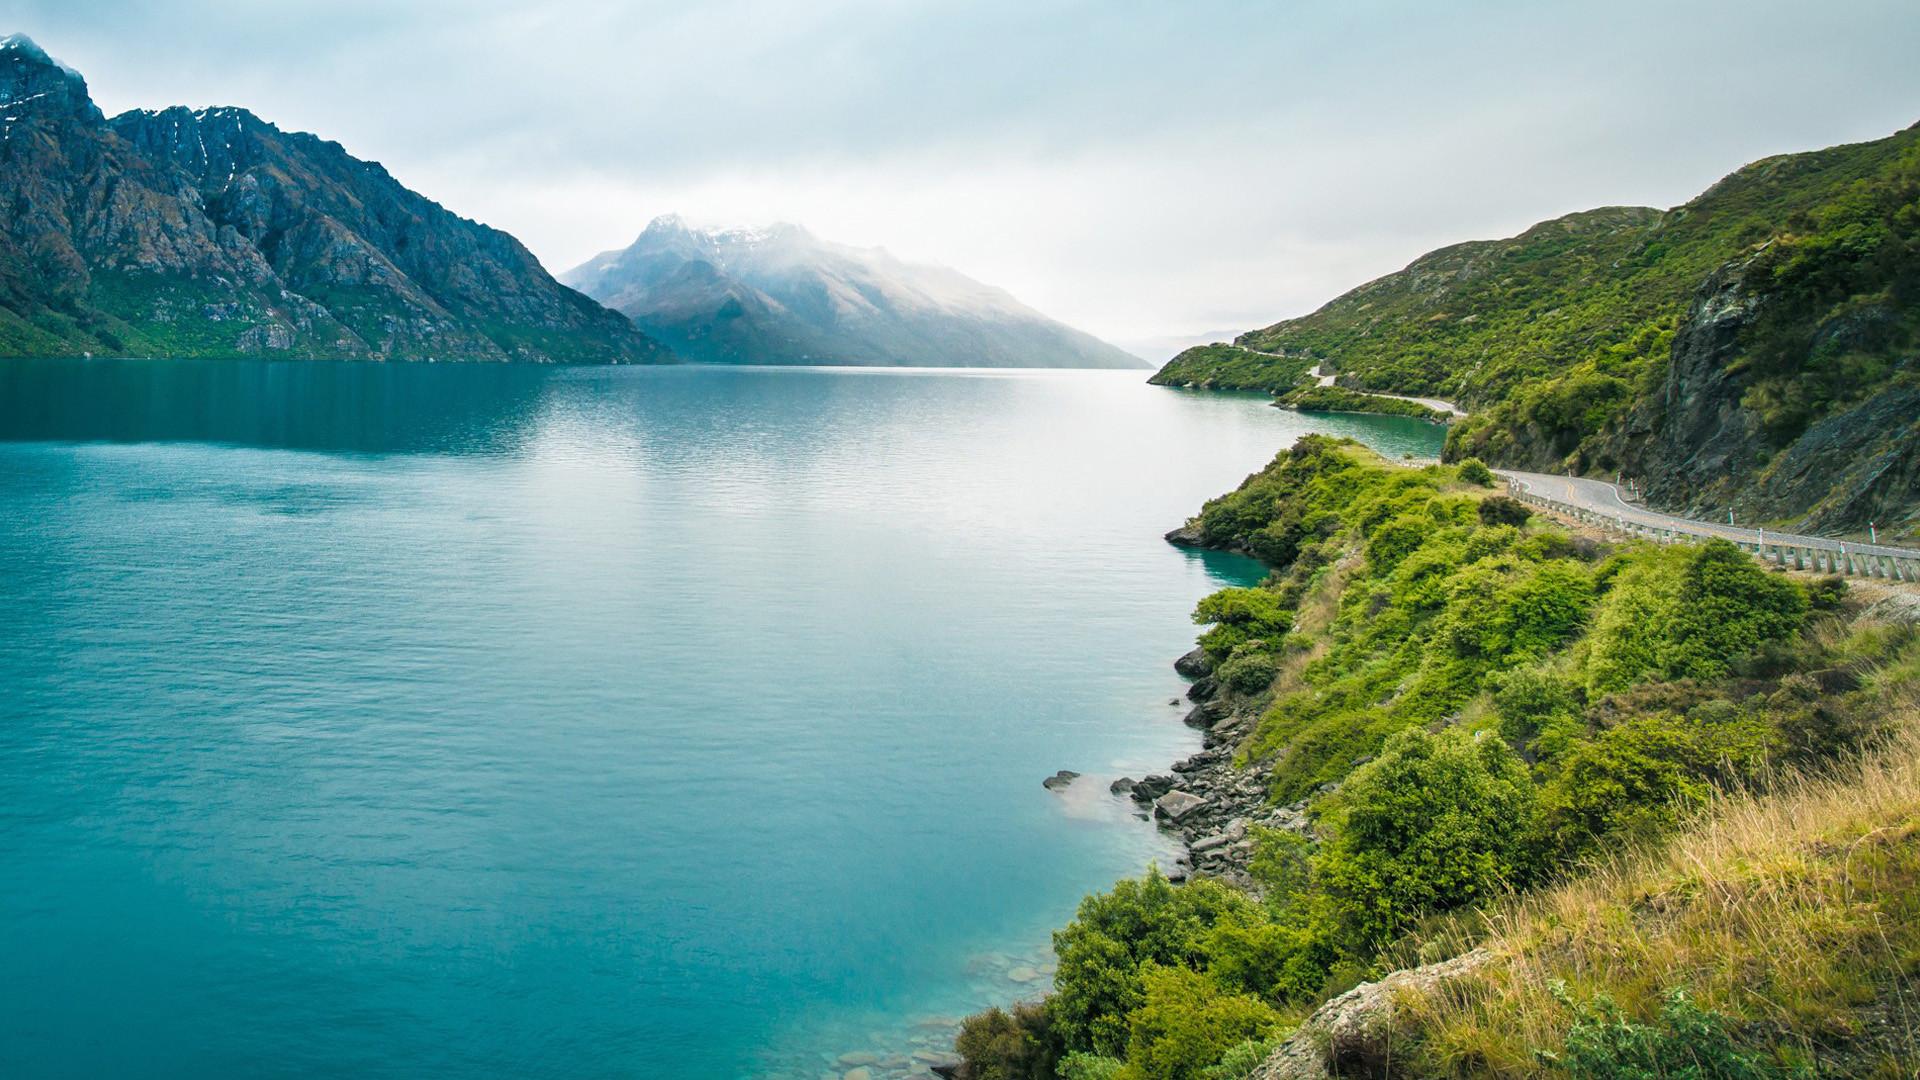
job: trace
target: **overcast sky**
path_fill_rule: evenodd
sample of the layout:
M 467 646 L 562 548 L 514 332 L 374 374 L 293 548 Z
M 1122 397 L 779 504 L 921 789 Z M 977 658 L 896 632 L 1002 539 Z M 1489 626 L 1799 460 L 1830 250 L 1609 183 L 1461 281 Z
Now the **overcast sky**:
M 1512 233 L 1539 219 L 1607 203 L 1676 204 L 1756 156 L 1883 136 L 1920 119 L 1920 3 L 1915 0 L 1307 3 L 791 0 L 706 0 L 702 3 L 329 0 L 325 2 L 0 0 L 0 30 L 22 30 L 85 74 L 105 110 L 172 105 L 243 104 L 275 123 L 336 139 L 452 209 L 517 234 L 556 272 L 629 240 L 658 213 L 719 225 L 795 221 L 826 237 L 955 267 L 1122 345 L 1242 330 L 1299 313 L 1445 242 Z

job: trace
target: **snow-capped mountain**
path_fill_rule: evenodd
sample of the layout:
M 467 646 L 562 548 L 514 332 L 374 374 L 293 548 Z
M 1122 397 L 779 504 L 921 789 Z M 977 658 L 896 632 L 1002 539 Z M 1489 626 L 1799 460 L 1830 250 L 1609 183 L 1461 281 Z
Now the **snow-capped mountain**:
M 947 268 L 903 262 L 883 250 L 855 248 L 822 240 L 790 223 L 755 229 L 693 229 L 675 215 L 655 219 L 629 248 L 601 254 L 561 276 L 561 280 L 632 318 L 639 328 L 690 360 L 725 363 L 1034 367 L 1140 367 L 1142 362 L 1124 351 L 1042 315 L 1006 293 Z

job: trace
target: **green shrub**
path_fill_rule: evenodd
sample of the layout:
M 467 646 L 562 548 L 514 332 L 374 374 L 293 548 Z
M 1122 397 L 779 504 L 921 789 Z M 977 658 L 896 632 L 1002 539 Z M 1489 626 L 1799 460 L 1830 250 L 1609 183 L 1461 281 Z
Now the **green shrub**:
M 1495 476 L 1485 463 L 1477 457 L 1467 457 L 1459 462 L 1457 469 L 1459 478 L 1464 482 L 1489 487 L 1494 484 Z
M 1228 1051 L 1248 1041 L 1259 1041 L 1280 1026 L 1280 1017 L 1271 1007 L 1253 995 L 1225 991 L 1206 975 L 1185 968 L 1150 965 L 1143 971 L 1144 1003 L 1130 1017 L 1125 1070 L 1120 1075 L 1128 1080 L 1197 1080 L 1218 1063 Z
M 1089 1053 L 1080 1052 L 1066 1055 L 1058 1064 L 1059 1080 L 1113 1080 L 1119 1075 L 1124 1063 L 1118 1059 Z
M 1017 1003 L 1009 1011 L 995 1007 L 965 1019 L 955 1043 L 956 1052 L 963 1058 L 965 1075 L 970 1080 L 1054 1080 L 1061 1049 L 1049 1011 L 1045 1005 L 1038 1003 Z
M 1263 642 L 1249 642 L 1240 646 L 1216 671 L 1216 676 L 1222 684 L 1239 693 L 1250 694 L 1265 690 L 1271 685 L 1278 671 L 1278 663 L 1273 654 L 1265 650 Z
M 1249 897 L 1219 882 L 1202 879 L 1177 887 L 1154 870 L 1143 879 L 1119 881 L 1111 892 L 1083 899 L 1073 922 L 1053 935 L 1059 964 L 1049 1008 L 1067 1050 L 1122 1057 L 1128 1040 L 1127 1017 L 1144 1002 L 1143 968 L 1150 965 L 1199 969 L 1207 964 L 1206 940 L 1221 922 L 1257 923 L 1266 915 Z
M 1601 604 L 1591 639 L 1589 688 L 1599 692 L 1621 689 L 1638 680 L 1650 678 L 1714 679 L 1729 673 L 1731 660 L 1751 653 L 1768 642 L 1784 639 L 1802 627 L 1809 602 L 1805 591 L 1792 580 L 1770 573 L 1731 543 L 1715 539 L 1699 547 L 1643 551 L 1621 570 Z
M 1756 775 L 1776 746 L 1777 735 L 1763 720 L 1723 700 L 1710 700 L 1686 717 L 1663 713 L 1636 716 L 1573 749 L 1543 794 L 1546 828 L 1559 852 L 1570 857 L 1590 849 L 1597 840 L 1616 835 L 1650 837 L 1666 830 L 1710 795 L 1715 785 L 1746 780 Z
M 1505 495 L 1495 495 L 1480 501 L 1477 512 L 1479 518 L 1483 524 L 1512 526 L 1517 528 L 1525 525 L 1532 516 L 1532 511 L 1523 503 Z
M 1224 661 L 1241 647 L 1254 640 L 1280 641 L 1290 629 L 1294 613 L 1284 607 L 1278 594 L 1265 588 L 1227 588 L 1203 598 L 1197 606 L 1193 618 L 1196 623 L 1211 626 L 1199 639 L 1201 646 L 1216 663 Z
M 1680 989 L 1669 993 L 1657 1022 L 1642 1025 L 1626 1018 L 1613 1001 L 1602 994 L 1581 1005 L 1566 998 L 1564 988 L 1557 988 L 1562 999 L 1575 1009 L 1576 1019 L 1566 1035 L 1563 1052 L 1542 1054 L 1543 1059 L 1585 1080 L 1769 1080 L 1810 1074 L 1800 1070 L 1789 1070 L 1741 1046 L 1727 1017 L 1698 1006 Z
M 1572 679 L 1539 667 L 1515 668 L 1494 678 L 1491 699 L 1501 735 L 1516 747 L 1543 757 L 1557 757 L 1584 726 L 1581 722 L 1582 688 Z
M 1250 1039 L 1228 1049 L 1221 1057 L 1218 1063 L 1200 1072 L 1200 1080 L 1246 1080 L 1281 1044 L 1281 1038 Z
M 1483 899 L 1528 877 L 1529 854 L 1523 846 L 1533 827 L 1536 795 L 1524 764 L 1500 739 L 1476 738 L 1456 728 L 1434 735 L 1415 728 L 1391 737 L 1377 760 L 1355 771 L 1338 797 L 1336 835 L 1323 853 L 1316 869 L 1337 901 L 1342 922 L 1363 949 L 1382 945 L 1421 917 Z

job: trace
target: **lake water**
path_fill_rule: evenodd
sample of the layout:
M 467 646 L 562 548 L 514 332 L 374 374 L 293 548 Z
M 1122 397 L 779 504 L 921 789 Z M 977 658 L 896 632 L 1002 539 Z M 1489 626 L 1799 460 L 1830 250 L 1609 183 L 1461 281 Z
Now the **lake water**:
M 1113 776 L 1158 771 L 1199 744 L 1167 702 L 1184 688 L 1168 665 L 1192 643 L 1191 604 L 1213 588 L 1258 577 L 1247 561 L 1174 550 L 1160 536 L 1308 429 L 1352 433 L 1394 454 L 1436 452 L 1440 428 L 1394 418 L 1302 417 L 1252 399 L 1149 388 L 1142 374 L 411 366 L 275 363 L 5 361 L 0 375 L 0 1076 L 821 1077 L 844 1052 L 888 1055 L 938 1042 L 952 1016 L 1044 988 L 1046 936 L 1084 895 L 1165 855 L 1161 840 L 1104 789 Z M 1089 774 L 1063 796 L 1039 785 L 1060 767 Z

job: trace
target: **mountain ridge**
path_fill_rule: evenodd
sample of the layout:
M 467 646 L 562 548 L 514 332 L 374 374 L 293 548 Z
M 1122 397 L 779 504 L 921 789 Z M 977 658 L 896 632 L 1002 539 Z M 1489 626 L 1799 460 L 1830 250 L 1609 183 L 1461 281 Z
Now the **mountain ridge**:
M 655 218 L 629 246 L 601 253 L 561 275 L 560 279 L 632 318 L 638 326 L 690 359 L 720 363 L 835 364 L 876 366 L 1141 367 L 1131 354 L 1040 314 L 1004 291 L 943 267 L 907 262 L 880 248 L 864 249 L 820 239 L 798 224 L 782 223 L 753 228 L 697 229 L 672 213 Z
M 83 77 L 22 34 L 0 39 L 0 193 L 15 210 L 0 226 L 0 353 L 12 355 L 273 356 L 312 358 L 632 363 L 665 361 L 671 354 L 614 313 L 557 282 L 519 241 L 406 188 L 377 163 L 354 158 L 338 142 L 280 128 L 241 107 L 136 109 L 108 118 L 92 102 Z

